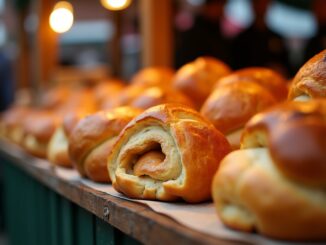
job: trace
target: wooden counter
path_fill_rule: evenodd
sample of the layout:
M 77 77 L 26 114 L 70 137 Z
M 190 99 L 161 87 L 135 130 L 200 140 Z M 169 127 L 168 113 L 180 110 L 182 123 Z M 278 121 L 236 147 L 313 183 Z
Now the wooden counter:
M 0 142 L 0 159 L 4 169 L 4 177 L 6 217 L 9 228 L 9 237 L 16 236 L 15 231 L 10 231 L 10 223 L 13 223 L 13 229 L 17 231 L 17 219 L 22 218 L 22 225 L 28 225 L 29 223 L 33 226 L 33 217 L 25 224 L 24 214 L 30 211 L 28 208 L 34 209 L 35 205 L 46 206 L 39 223 L 40 227 L 53 225 L 51 219 L 43 217 L 52 215 L 54 219 L 63 218 L 57 228 L 61 231 L 61 237 L 63 244 L 80 244 L 69 229 L 75 230 L 75 236 L 84 236 L 90 238 L 81 238 L 78 240 L 86 242 L 83 244 L 107 244 L 100 241 L 106 241 L 112 244 L 128 244 L 140 242 L 146 244 L 220 244 L 224 245 L 233 243 L 192 230 L 176 222 L 170 218 L 152 211 L 151 209 L 144 205 L 120 199 L 95 190 L 83 185 L 79 182 L 68 182 L 57 177 L 53 169 L 40 168 L 32 165 L 37 160 L 29 155 L 13 154 L 8 145 L 4 142 Z M 32 189 L 38 186 L 44 189 L 47 194 L 48 198 L 40 196 L 34 199 L 27 194 L 31 190 L 27 190 L 28 184 L 24 183 L 20 184 L 22 178 L 26 178 L 33 183 Z M 51 212 L 51 206 L 57 206 L 54 204 L 45 204 L 52 199 L 64 199 L 60 201 L 59 214 Z M 45 237 L 39 244 L 43 242 L 58 244 L 62 244 L 54 242 L 59 238 L 53 233 L 52 228 L 49 232 L 53 237 Z M 87 224 L 87 218 L 84 221 L 86 227 L 82 227 L 81 222 L 86 216 L 94 224 Z M 66 218 L 72 215 L 82 213 L 81 218 L 72 218 L 72 221 Z M 72 227 L 63 228 L 69 225 L 70 222 Z M 28 199 L 28 205 L 23 205 Z M 86 230 L 89 225 L 91 231 Z M 66 205 L 71 207 L 65 210 Z M 32 235 L 27 232 L 26 236 Z M 17 212 L 22 214 L 17 216 Z M 79 230 L 75 229 L 81 226 Z M 23 227 L 19 229 L 24 229 L 27 227 Z M 116 234 L 115 238 L 112 234 Z M 68 243 L 71 239 L 72 243 Z M 30 227 L 32 232 L 33 227 Z M 92 232 L 87 236 L 86 234 Z

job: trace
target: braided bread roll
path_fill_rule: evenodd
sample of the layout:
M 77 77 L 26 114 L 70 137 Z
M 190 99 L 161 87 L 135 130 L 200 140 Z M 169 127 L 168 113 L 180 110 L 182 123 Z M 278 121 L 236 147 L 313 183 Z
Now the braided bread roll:
M 230 151 L 230 146 L 222 134 L 216 130 L 212 124 L 207 121 L 197 112 L 185 106 L 174 104 L 163 104 L 149 109 L 131 121 L 120 134 L 108 158 L 108 168 L 113 187 L 118 191 L 130 197 L 135 198 L 171 201 L 181 198 L 188 202 L 199 202 L 207 200 L 211 197 L 210 191 L 212 178 L 219 165 L 220 160 Z
M 249 231 L 256 230 L 261 233 L 274 238 L 292 240 L 304 240 L 309 241 L 326 239 L 326 191 L 326 100 L 313 100 L 309 102 L 294 102 L 281 105 L 257 115 L 247 124 L 243 136 L 240 150 L 232 152 L 223 159 L 220 168 L 216 174 L 212 187 L 213 197 L 219 216 L 226 225 L 238 230 Z
M 107 169 L 107 157 L 110 152 L 112 147 L 115 142 L 118 135 L 125 125 L 136 116 L 141 113 L 141 110 L 130 107 L 117 107 L 117 108 L 105 111 L 101 111 L 80 120 L 71 133 L 69 139 L 69 155 L 72 162 L 80 174 L 98 182 L 110 182 Z
M 174 78 L 173 83 L 174 88 L 180 91 L 189 97 L 193 102 L 198 109 L 200 108 L 210 93 L 218 79 L 230 73 L 231 69 L 223 62 L 211 57 L 201 57 L 181 67 L 177 72 Z
M 288 98 L 291 100 L 307 100 L 313 98 L 326 98 L 326 50 L 324 50 L 310 59 L 310 60 L 303 65 L 296 75 L 291 85 Z

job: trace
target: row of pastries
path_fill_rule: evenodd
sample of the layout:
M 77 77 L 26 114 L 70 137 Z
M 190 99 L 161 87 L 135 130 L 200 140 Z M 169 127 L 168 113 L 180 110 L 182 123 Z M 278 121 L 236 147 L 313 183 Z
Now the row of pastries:
M 92 87 L 57 86 L 45 92 L 38 107 L 13 106 L 1 115 L 0 128 L 1 136 L 18 145 L 34 156 L 46 158 L 56 166 L 75 168 L 81 175 L 94 181 L 111 183 L 116 190 L 131 198 L 170 201 L 184 200 L 193 204 L 213 199 L 218 215 L 225 225 L 234 229 L 250 232 L 255 231 L 273 238 L 291 240 L 326 240 L 326 49 L 310 59 L 299 71 L 290 84 L 278 73 L 267 68 L 255 67 L 233 71 L 221 61 L 208 57 L 201 57 L 185 65 L 175 72 L 171 69 L 158 67 L 146 68 L 134 75 L 128 85 L 116 79 L 101 82 Z

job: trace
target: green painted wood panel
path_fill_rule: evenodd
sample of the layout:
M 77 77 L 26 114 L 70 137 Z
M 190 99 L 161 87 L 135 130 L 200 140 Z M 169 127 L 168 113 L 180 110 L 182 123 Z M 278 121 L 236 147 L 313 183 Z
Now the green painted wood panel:
M 4 176 L 4 193 L 5 227 L 8 233 L 10 245 L 123 245 L 128 244 L 132 245 L 140 243 L 120 231 L 84 209 L 66 199 L 40 183 L 11 163 L 5 160 L 0 157 L 0 164 L 3 164 Z

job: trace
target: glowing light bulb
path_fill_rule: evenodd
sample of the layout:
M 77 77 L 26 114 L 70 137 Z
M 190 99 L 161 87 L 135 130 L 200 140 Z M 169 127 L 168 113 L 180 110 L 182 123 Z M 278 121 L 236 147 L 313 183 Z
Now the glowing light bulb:
M 130 5 L 131 1 L 132 0 L 101 0 L 101 4 L 106 8 L 110 10 L 115 10 L 113 11 L 121 10 L 126 8 Z
M 73 9 L 72 5 L 68 2 L 64 1 L 60 1 L 55 5 L 53 10 L 49 18 L 50 28 L 51 26 L 52 30 L 58 33 L 63 33 L 68 31 L 72 26 L 74 18 L 73 15 Z

